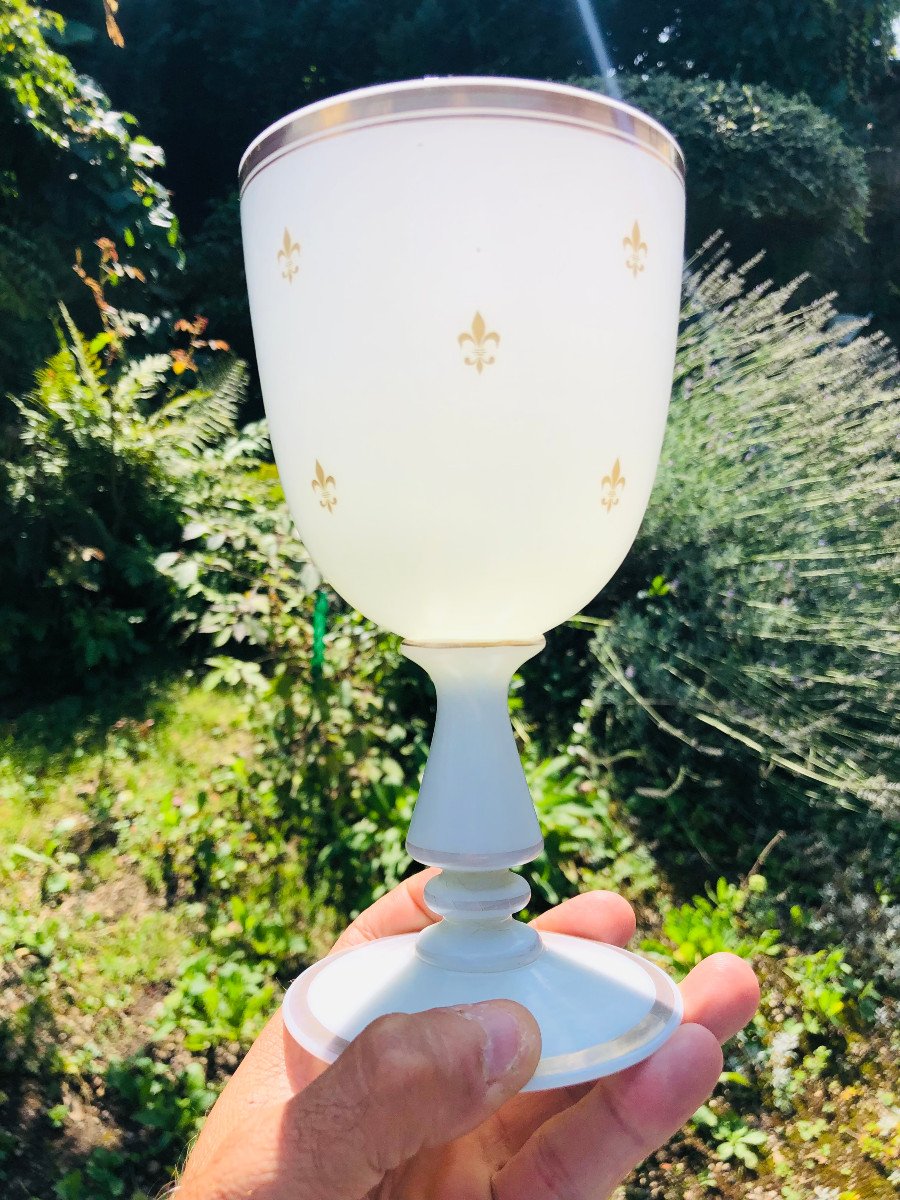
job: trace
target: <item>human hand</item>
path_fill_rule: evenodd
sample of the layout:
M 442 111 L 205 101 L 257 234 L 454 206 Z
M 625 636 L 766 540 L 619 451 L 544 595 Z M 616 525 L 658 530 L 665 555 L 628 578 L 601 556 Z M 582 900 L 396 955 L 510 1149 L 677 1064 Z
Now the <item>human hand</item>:
M 723 1067 L 719 1044 L 735 1034 L 752 1016 L 760 997 L 755 977 L 747 962 L 730 954 L 715 954 L 696 967 L 683 982 L 684 1024 L 660 1050 L 637 1066 L 592 1084 L 519 1095 L 541 1056 L 538 1026 L 526 1010 L 508 1000 L 378 1019 L 367 1028 L 329 1068 L 299 1047 L 285 1030 L 280 1011 L 268 1023 L 217 1101 L 189 1158 L 176 1196 L 182 1200 L 403 1200 L 605 1200 L 631 1169 L 667 1140 L 709 1096 Z M 532 922 L 537 928 L 624 945 L 634 933 L 635 917 L 627 901 L 610 892 L 592 892 L 571 899 Z M 423 886 L 435 872 L 428 869 L 406 881 L 357 918 L 333 948 L 342 949 L 379 937 L 421 930 L 438 918 L 424 905 Z

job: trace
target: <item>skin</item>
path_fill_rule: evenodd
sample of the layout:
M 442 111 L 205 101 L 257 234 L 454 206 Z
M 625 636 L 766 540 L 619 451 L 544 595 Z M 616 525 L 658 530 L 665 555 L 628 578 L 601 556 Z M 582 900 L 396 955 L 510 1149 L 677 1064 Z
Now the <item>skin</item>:
M 541 1040 L 534 1020 L 522 1007 L 506 1001 L 381 1018 L 366 1029 L 330 1068 L 310 1056 L 285 1033 L 280 1012 L 270 1020 L 216 1103 L 192 1152 L 177 1192 L 179 1200 L 606 1200 L 631 1169 L 667 1140 L 711 1094 L 723 1066 L 720 1046 L 752 1017 L 760 996 L 750 965 L 735 956 L 717 953 L 704 961 L 683 981 L 684 1025 L 649 1060 L 593 1084 L 517 1096 L 535 1068 Z M 573 898 L 532 922 L 537 928 L 624 945 L 634 933 L 636 919 L 628 902 L 613 893 L 598 891 Z M 333 949 L 344 949 L 378 937 L 421 930 L 437 919 L 424 903 L 423 888 L 434 871 L 423 871 L 378 901 L 347 929 Z M 483 1025 L 492 1018 L 501 1025 L 492 1038 Z

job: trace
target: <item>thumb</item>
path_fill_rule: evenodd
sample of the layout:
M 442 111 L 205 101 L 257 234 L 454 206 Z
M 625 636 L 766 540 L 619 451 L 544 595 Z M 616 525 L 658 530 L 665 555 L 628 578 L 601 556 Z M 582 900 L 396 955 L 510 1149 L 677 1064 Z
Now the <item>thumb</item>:
M 540 1054 L 540 1035 L 533 1016 L 512 1001 L 498 1000 L 451 1009 L 436 1009 L 413 1015 L 390 1015 L 374 1021 L 321 1076 L 284 1104 L 260 1114 L 266 1130 L 254 1130 L 241 1150 L 238 1146 L 208 1172 L 217 1178 L 196 1181 L 219 1200 L 250 1196 L 255 1200 L 359 1200 L 379 1184 L 386 1175 L 422 1150 L 456 1139 L 476 1127 L 522 1087 L 534 1073 Z

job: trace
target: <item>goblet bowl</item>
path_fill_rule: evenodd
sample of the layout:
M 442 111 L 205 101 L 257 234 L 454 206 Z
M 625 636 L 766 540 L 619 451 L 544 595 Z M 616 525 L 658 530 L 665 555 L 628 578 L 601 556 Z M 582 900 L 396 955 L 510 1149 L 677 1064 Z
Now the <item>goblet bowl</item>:
M 669 399 L 682 274 L 684 199 L 680 154 L 668 134 L 647 117 L 604 97 L 571 88 L 503 79 L 433 79 L 370 89 L 311 106 L 272 127 L 249 149 L 242 166 L 242 222 L 256 352 L 274 450 L 286 496 L 309 552 L 337 592 L 369 618 L 415 642 L 529 641 L 573 615 L 603 587 L 627 553 L 643 516 L 655 474 Z

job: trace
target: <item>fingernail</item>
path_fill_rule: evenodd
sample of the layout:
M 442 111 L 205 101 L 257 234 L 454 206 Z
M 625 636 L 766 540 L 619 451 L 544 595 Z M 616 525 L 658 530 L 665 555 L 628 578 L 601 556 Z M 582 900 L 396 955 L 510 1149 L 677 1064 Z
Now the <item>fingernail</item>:
M 478 1004 L 462 1006 L 457 1010 L 462 1015 L 477 1022 L 483 1028 L 485 1035 L 483 1054 L 485 1076 L 488 1083 L 494 1083 L 509 1070 L 518 1058 L 523 1048 L 524 1032 L 516 1013 L 507 1008 L 489 1001 Z

